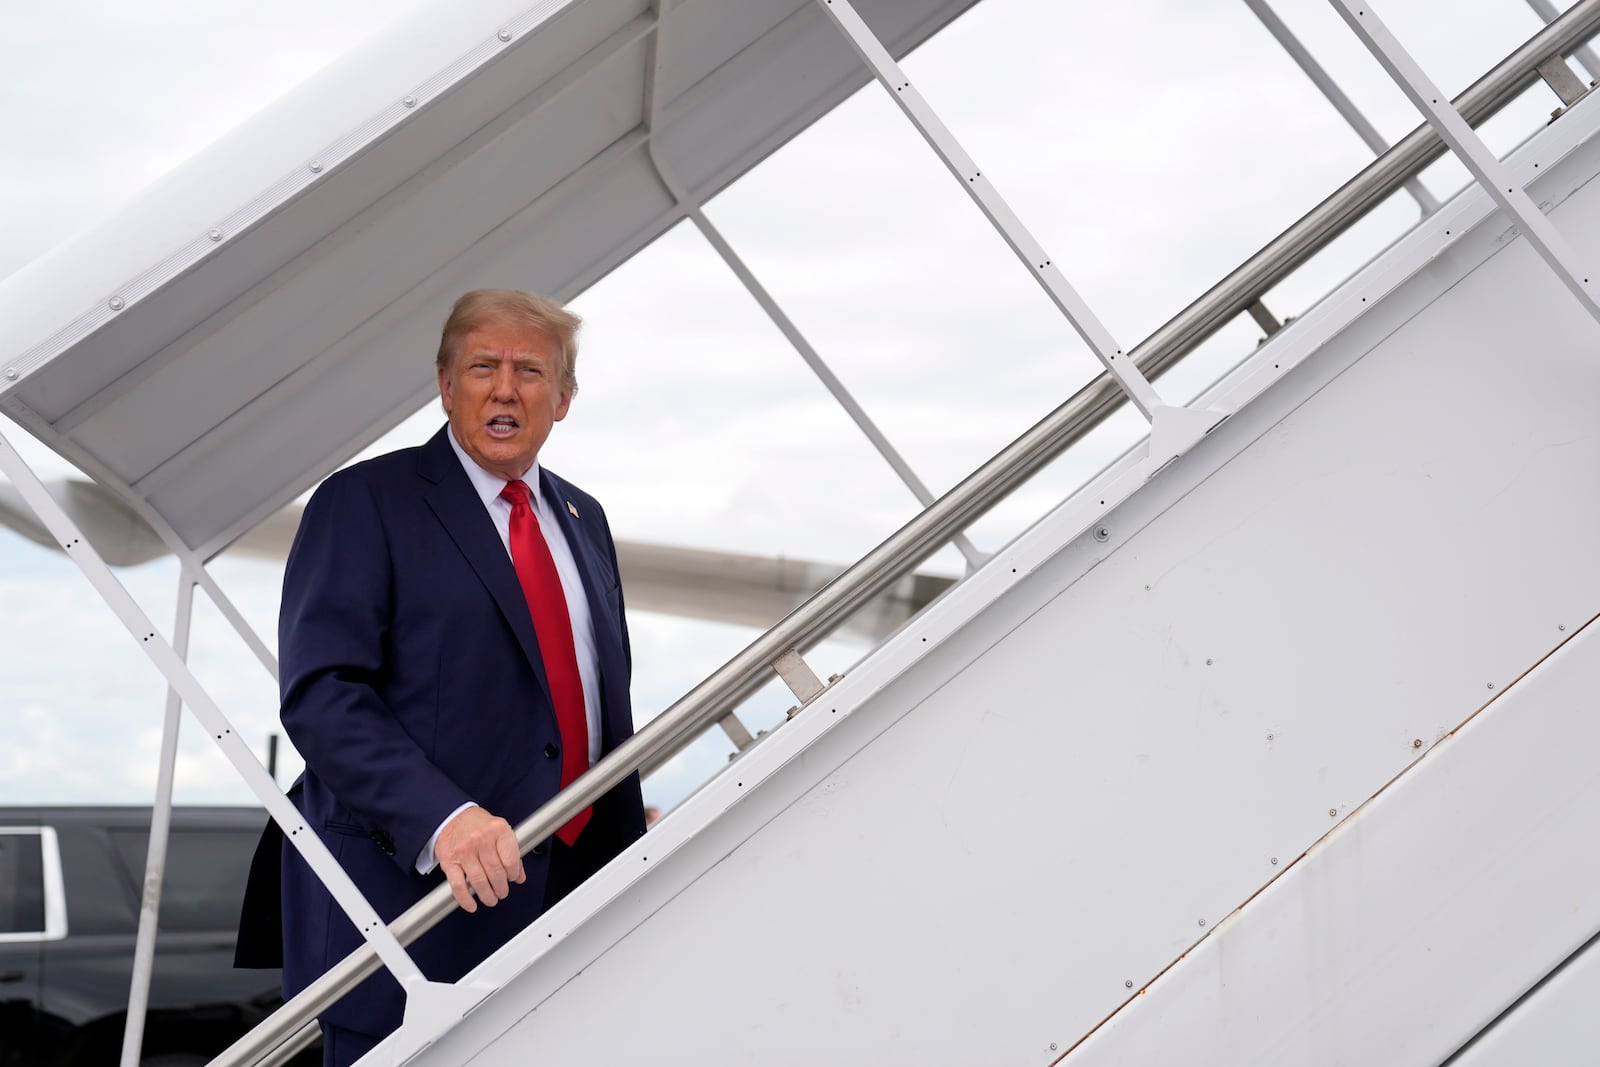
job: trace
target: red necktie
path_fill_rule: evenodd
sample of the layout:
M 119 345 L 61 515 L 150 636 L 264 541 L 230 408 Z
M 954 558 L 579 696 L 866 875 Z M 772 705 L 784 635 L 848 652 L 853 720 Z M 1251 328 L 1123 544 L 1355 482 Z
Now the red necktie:
M 586 712 L 571 623 L 563 586 L 531 502 L 529 487 L 521 480 L 507 482 L 500 495 L 512 505 L 509 539 L 513 564 L 530 611 L 545 668 L 561 740 L 562 760 L 560 783 L 562 790 L 589 768 L 589 746 Z M 587 807 L 557 831 L 557 836 L 570 847 L 588 823 L 593 810 Z

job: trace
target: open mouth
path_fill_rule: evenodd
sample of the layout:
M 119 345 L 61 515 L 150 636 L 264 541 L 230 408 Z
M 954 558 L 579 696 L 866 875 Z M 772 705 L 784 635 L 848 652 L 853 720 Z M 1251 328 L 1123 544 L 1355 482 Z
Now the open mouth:
M 487 429 L 491 436 L 498 437 L 509 437 L 515 435 L 520 428 L 519 422 L 511 416 L 507 415 L 493 417 L 487 424 Z

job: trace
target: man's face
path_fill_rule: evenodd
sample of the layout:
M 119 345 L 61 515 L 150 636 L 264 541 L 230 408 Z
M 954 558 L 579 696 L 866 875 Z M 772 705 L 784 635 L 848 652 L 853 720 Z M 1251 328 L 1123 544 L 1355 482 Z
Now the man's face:
M 562 387 L 563 365 L 559 344 L 534 328 L 513 324 L 491 324 L 467 334 L 438 376 L 441 399 L 456 437 L 468 455 L 482 467 L 508 480 L 520 479 L 529 470 L 555 422 L 565 418 L 572 396 Z

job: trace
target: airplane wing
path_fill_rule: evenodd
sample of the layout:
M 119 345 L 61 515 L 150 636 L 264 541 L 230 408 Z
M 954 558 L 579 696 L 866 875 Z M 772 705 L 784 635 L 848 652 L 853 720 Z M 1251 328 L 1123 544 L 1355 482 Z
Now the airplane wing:
M 617 542 L 621 575 L 631 609 L 766 629 L 844 570 L 842 565 L 781 557 L 771 557 L 632 541 Z M 142 518 L 113 494 L 91 481 L 68 479 L 49 482 L 46 487 L 88 537 L 103 559 L 112 566 L 133 566 L 159 558 L 170 550 Z M 857 639 L 880 640 L 954 583 L 955 577 L 918 572 L 902 579 L 860 612 L 840 633 Z M 301 505 L 292 504 L 276 512 L 230 545 L 229 552 L 257 559 L 281 561 L 286 558 L 300 519 Z M 0 524 L 41 545 L 59 547 L 11 485 L 0 482 Z

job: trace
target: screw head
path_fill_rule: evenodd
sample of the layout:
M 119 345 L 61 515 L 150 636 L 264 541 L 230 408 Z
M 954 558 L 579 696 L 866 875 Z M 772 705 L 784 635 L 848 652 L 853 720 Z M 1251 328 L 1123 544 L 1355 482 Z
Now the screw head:
M 1198 925 L 1203 928 L 1206 924 L 1206 920 L 1202 918 L 1198 920 Z
M 1266 735 L 1266 739 L 1270 742 L 1275 740 L 1275 734 L 1270 733 Z
M 1094 536 L 1097 541 L 1104 542 L 1108 540 L 1110 535 L 1109 529 L 1104 526 L 1100 526 L 1094 532 Z
M 1270 860 L 1271 865 L 1277 866 L 1279 862 L 1278 857 L 1271 857 Z
M 508 29 L 501 29 L 497 34 L 498 39 L 503 42 L 509 42 L 512 38 L 512 32 Z
M 114 296 L 108 300 L 108 307 L 114 311 L 121 311 L 125 306 L 125 301 L 119 296 Z
M 323 164 L 317 160 L 312 160 L 308 166 L 309 170 L 313 173 L 320 173 L 323 168 Z
M 1057 1048 L 1057 1042 L 1050 1042 L 1050 1050 L 1054 1052 Z
M 221 242 L 223 235 L 219 229 L 212 229 L 208 231 L 208 238 L 213 242 Z
M 409 95 L 404 97 L 402 103 L 407 108 L 411 108 L 415 106 L 417 102 L 415 97 Z
M 1413 740 L 1412 745 L 1413 749 L 1420 749 L 1423 745 L 1423 740 L 1419 738 Z
M 1125 988 L 1132 989 L 1134 982 L 1130 979 L 1124 981 Z
M 1495 688 L 1495 684 L 1492 681 L 1487 684 L 1487 689 L 1492 690 Z
M 1213 665 L 1213 659 L 1207 657 L 1206 661 L 1206 665 L 1209 666 Z
M 1337 817 L 1337 808 L 1330 808 L 1328 812 L 1330 817 Z
M 1565 632 L 1566 628 L 1565 624 L 1558 624 L 1558 631 Z

